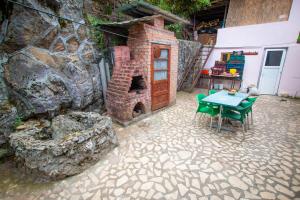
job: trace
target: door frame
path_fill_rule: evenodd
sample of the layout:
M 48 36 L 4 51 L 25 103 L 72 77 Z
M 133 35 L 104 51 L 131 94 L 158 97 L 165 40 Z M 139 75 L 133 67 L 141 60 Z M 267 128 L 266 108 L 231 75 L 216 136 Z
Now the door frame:
M 272 51 L 281 50 L 283 51 L 282 57 L 279 70 L 279 74 L 276 80 L 276 82 L 274 90 L 272 94 L 270 95 L 277 95 L 280 83 L 282 73 L 285 62 L 286 57 L 288 48 L 284 47 L 278 47 L 276 48 L 266 48 L 264 49 L 263 58 L 262 66 L 261 67 L 258 82 L 258 91 L 260 91 L 260 87 L 262 79 L 262 76 L 265 65 L 266 60 L 268 51 Z
M 168 67 L 167 74 L 168 78 L 167 78 L 168 96 L 168 106 L 170 102 L 170 75 L 171 57 L 171 45 L 167 44 L 155 43 L 151 43 L 151 63 L 150 68 L 151 84 L 151 109 L 153 112 L 152 104 L 153 90 L 152 86 L 154 82 L 154 46 L 159 46 L 161 50 L 162 49 L 168 49 Z M 161 81 L 163 80 L 160 80 L 157 82 Z M 157 109 L 158 110 L 162 108 Z

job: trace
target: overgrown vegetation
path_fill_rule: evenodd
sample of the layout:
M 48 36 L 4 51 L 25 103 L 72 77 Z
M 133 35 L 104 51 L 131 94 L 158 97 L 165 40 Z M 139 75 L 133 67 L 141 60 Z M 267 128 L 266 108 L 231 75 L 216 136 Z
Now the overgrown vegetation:
M 192 16 L 197 12 L 210 5 L 210 0 L 147 0 L 145 1 L 161 8 L 162 9 L 188 19 Z M 179 39 L 183 39 L 184 26 L 181 24 L 172 24 L 165 27 L 169 30 L 175 32 L 176 37 Z
M 164 10 L 171 12 L 182 17 L 188 18 L 205 7 L 210 5 L 210 0 L 145 0 L 144 1 L 159 7 Z M 100 18 L 90 15 L 86 16 L 88 22 L 95 28 L 91 31 L 93 40 L 97 43 L 98 47 L 103 51 L 107 50 L 108 43 L 110 47 L 111 46 L 118 45 L 124 43 L 123 39 L 116 37 L 111 36 L 110 38 L 106 38 L 106 36 L 103 32 L 99 30 L 99 25 L 109 22 L 108 18 Z M 183 39 L 184 26 L 181 24 L 172 24 L 165 27 L 169 30 L 173 31 L 178 39 Z M 113 11 L 112 5 L 108 1 L 103 4 L 106 15 L 112 15 Z M 134 0 L 129 0 L 127 3 L 136 1 Z M 120 13 L 115 13 L 119 16 Z M 112 21 L 117 21 L 116 19 Z M 139 1 L 143 1 L 143 0 L 139 0 Z
M 94 27 L 91 31 L 92 37 L 93 39 L 96 43 L 100 49 L 105 49 L 104 32 L 99 30 L 99 25 L 109 21 L 107 19 L 103 19 L 95 17 L 91 15 L 87 15 L 87 19 L 90 24 Z
M 169 11 L 180 16 L 188 18 L 192 15 L 201 10 L 205 7 L 210 5 L 210 0 L 145 0 L 148 2 L 161 8 L 162 9 Z
M 91 31 L 92 37 L 94 41 L 95 41 L 99 48 L 103 53 L 106 53 L 108 47 L 116 46 L 122 44 L 124 44 L 124 39 L 117 36 L 106 34 L 102 31 L 101 30 L 100 25 L 103 24 L 110 22 L 109 20 L 105 18 L 101 18 L 95 17 L 91 15 L 87 15 L 86 17 L 90 25 L 91 25 L 94 27 Z
M 182 24 L 170 24 L 172 25 L 167 25 L 165 28 L 175 33 L 176 38 L 181 39 L 183 39 L 183 33 L 182 35 L 184 27 Z

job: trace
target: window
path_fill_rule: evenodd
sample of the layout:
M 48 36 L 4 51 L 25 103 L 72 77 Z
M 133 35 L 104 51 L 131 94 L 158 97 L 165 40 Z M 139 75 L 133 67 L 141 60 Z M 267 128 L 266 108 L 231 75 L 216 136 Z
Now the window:
M 160 56 L 157 56 L 154 61 L 154 80 L 156 81 L 163 80 L 167 80 L 168 78 L 168 64 L 169 50 L 167 49 L 161 49 L 160 52 Z
M 265 64 L 265 66 L 280 66 L 281 62 L 281 58 L 282 58 L 283 51 L 279 50 L 274 51 L 276 50 L 272 51 L 269 51 L 268 50 L 266 59 Z

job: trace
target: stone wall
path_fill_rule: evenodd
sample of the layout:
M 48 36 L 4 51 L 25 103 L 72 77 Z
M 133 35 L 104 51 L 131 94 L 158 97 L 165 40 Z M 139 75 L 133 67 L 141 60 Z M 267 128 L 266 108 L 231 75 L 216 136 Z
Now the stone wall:
M 178 68 L 178 73 L 177 80 L 179 84 L 182 79 L 186 68 L 187 68 L 188 64 L 193 56 L 194 56 L 197 50 L 202 47 L 201 43 L 192 41 L 183 40 L 179 40 L 179 49 Z M 188 76 L 187 75 L 188 79 L 184 84 L 182 88 L 186 88 L 191 85 L 193 78 L 194 70 L 191 70 L 189 75 Z
M 68 20 L 62 19 L 29 9 L 15 4 L 10 9 L 7 26 L 6 25 L 7 20 L 0 23 L 1 31 L 0 50 L 1 54 L 0 61 L 0 103 L 5 104 L 5 107 L 0 106 L 0 124 L 7 124 L 6 119 L 11 119 L 11 123 L 8 125 L 9 131 L 14 125 L 15 117 L 22 117 L 22 120 L 37 116 L 42 117 L 52 118 L 60 113 L 72 110 L 94 111 L 102 113 L 105 111 L 100 69 L 99 63 L 102 57 L 101 52 L 92 39 L 91 31 L 89 27 L 84 25 L 88 23 L 85 17 L 89 14 L 103 16 L 105 8 L 98 11 L 94 8 L 101 5 L 100 1 L 88 0 L 25 0 L 21 2 L 30 7 L 65 18 L 73 20 L 74 22 Z M 116 8 L 123 1 L 111 1 Z M 7 131 L 8 129 L 2 130 L 3 126 L 0 129 L 0 135 Z M 7 61 L 3 55 L 10 56 Z M 9 102 L 1 100 L 9 98 Z
M 4 69 L 2 64 L 8 61 L 7 60 L 5 53 L 4 55 L 4 53 L 0 53 L 0 106 L 5 104 L 6 103 L 8 99 L 8 95 L 6 85 L 4 81 Z
M 90 31 L 86 26 L 66 20 L 60 19 L 22 7 L 18 5 L 14 5 L 10 16 L 6 34 L 3 42 L 0 46 L 0 51 L 10 54 L 10 58 L 4 68 L 4 78 L 9 90 L 9 96 L 12 101 L 18 108 L 19 113 L 25 118 L 39 114 L 43 114 L 51 117 L 57 114 L 63 109 L 77 109 L 82 110 L 91 105 L 100 101 L 103 106 L 102 88 L 100 81 L 100 71 L 98 65 L 101 55 L 91 38 Z M 84 0 L 73 1 L 69 0 L 65 1 L 57 0 L 52 2 L 48 1 L 32 0 L 25 0 L 25 4 L 31 7 L 85 24 L 84 14 L 89 11 L 84 7 Z M 103 107 L 99 110 L 103 111 Z

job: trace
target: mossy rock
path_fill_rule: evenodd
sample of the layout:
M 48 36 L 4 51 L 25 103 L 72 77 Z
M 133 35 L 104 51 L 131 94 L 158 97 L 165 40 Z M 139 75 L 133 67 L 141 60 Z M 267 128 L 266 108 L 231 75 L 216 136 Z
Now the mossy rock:
M 8 156 L 8 150 L 6 149 L 0 149 L 0 160 L 1 160 L 7 156 Z

